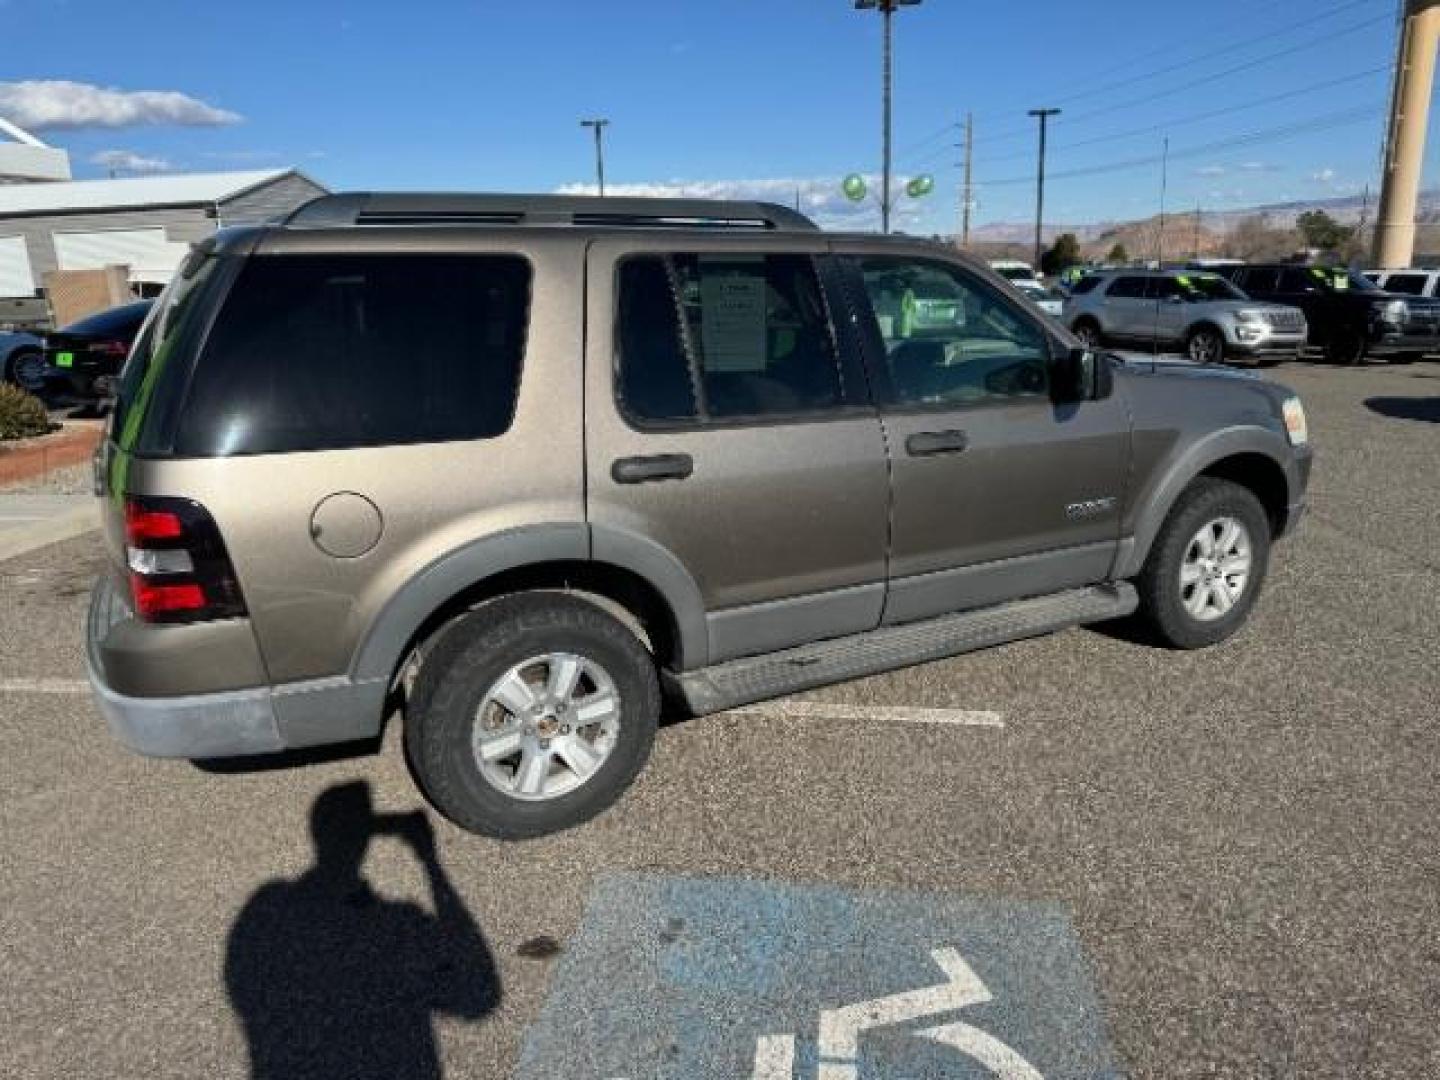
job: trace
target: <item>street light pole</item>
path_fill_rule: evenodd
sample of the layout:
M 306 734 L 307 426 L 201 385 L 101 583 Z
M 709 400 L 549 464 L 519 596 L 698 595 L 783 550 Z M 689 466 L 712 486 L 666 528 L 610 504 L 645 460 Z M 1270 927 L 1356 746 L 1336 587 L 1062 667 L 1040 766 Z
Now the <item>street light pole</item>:
M 1049 117 L 1060 114 L 1061 110 L 1056 108 L 1031 109 L 1027 114 L 1039 119 L 1039 142 L 1037 184 L 1037 199 L 1034 254 L 1035 270 L 1039 270 L 1043 252 L 1043 243 L 1042 239 L 1047 125 Z
M 607 119 L 599 118 L 592 119 L 582 119 L 579 124 L 583 127 L 593 128 L 594 133 L 598 195 L 605 196 L 604 183 L 603 129 L 611 122 Z
M 899 6 L 917 6 L 922 0 L 854 0 L 854 7 L 859 10 L 878 10 L 883 18 L 882 113 L 882 171 L 881 216 L 882 232 L 888 234 L 890 229 L 892 166 L 892 89 L 893 15 Z

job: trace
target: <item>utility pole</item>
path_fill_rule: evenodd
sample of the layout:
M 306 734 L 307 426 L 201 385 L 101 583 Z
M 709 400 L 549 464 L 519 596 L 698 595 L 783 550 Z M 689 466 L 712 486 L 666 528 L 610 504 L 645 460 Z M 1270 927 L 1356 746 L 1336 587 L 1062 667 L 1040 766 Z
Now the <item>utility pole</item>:
M 882 172 L 881 217 L 882 233 L 890 233 L 892 161 L 892 88 L 893 16 L 899 6 L 917 6 L 922 0 L 855 0 L 855 9 L 860 10 L 878 10 L 883 18 L 882 109 Z
M 582 119 L 579 125 L 593 129 L 596 155 L 596 166 L 598 194 L 603 197 L 605 193 L 604 174 L 603 141 L 603 129 L 611 122 L 606 118 L 593 118 L 591 119 Z
M 967 248 L 969 244 L 970 225 L 973 200 L 972 177 L 973 143 L 973 113 L 966 112 L 964 154 L 960 248 Z
M 1034 255 L 1034 269 L 1039 271 L 1043 252 L 1043 243 L 1042 239 L 1047 125 L 1049 117 L 1061 114 L 1061 110 L 1057 108 L 1030 109 L 1028 115 L 1039 119 L 1039 141 L 1037 183 L 1037 196 Z
M 1160 206 L 1156 260 L 1158 269 L 1163 267 L 1164 240 L 1166 219 L 1166 200 L 1168 180 L 1168 152 L 1169 140 L 1167 135 L 1164 140 L 1162 156 L 1162 171 L 1160 195 Z
M 1416 212 L 1436 63 L 1437 44 L 1440 40 L 1440 0 L 1405 0 L 1400 32 L 1378 210 L 1372 265 L 1378 269 L 1406 268 L 1413 262 Z

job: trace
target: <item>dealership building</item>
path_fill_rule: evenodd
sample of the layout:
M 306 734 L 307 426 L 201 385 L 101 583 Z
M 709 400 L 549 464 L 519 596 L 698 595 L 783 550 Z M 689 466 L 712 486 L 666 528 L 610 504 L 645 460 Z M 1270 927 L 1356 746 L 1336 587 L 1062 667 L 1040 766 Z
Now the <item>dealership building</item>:
M 82 270 L 118 264 L 128 267 L 132 285 L 140 287 L 166 283 L 191 245 L 225 226 L 263 222 L 285 214 L 327 190 L 294 168 L 258 171 L 134 177 L 76 181 L 35 177 L 0 182 L 0 299 L 37 296 L 44 285 L 45 275 L 55 271 Z

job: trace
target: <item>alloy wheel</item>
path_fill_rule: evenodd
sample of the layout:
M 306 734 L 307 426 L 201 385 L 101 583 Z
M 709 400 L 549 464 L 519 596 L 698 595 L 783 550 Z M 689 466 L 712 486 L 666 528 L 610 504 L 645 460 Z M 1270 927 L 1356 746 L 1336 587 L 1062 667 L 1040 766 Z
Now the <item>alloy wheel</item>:
M 484 780 L 503 793 L 519 800 L 543 801 L 570 793 L 593 777 L 615 749 L 620 727 L 620 697 L 611 676 L 596 662 L 580 655 L 556 652 L 533 657 L 512 667 L 488 689 L 476 713 L 471 743 L 476 765 Z
M 1208 622 L 1223 618 L 1241 600 L 1248 586 L 1254 563 L 1252 540 L 1246 526 L 1235 517 L 1226 516 L 1212 520 L 1200 528 L 1187 546 L 1180 570 L 1181 601 L 1186 611 L 1198 621 Z

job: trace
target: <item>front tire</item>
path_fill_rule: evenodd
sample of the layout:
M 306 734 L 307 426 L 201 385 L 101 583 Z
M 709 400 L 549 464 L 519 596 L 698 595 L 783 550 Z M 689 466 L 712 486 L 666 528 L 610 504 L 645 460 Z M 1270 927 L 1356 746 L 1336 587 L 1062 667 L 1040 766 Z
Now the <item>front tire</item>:
M 1139 619 L 1164 643 L 1177 649 L 1195 649 L 1215 644 L 1233 635 L 1245 622 L 1259 594 L 1267 570 L 1271 540 L 1271 526 L 1262 505 L 1249 489 L 1229 481 L 1201 476 L 1185 489 L 1165 520 L 1136 583 L 1140 599 Z
M 405 742 L 410 764 L 426 797 L 446 816 L 468 831 L 504 839 L 536 837 L 578 825 L 608 808 L 630 786 L 649 756 L 661 708 L 655 664 L 634 633 L 592 604 L 558 593 L 534 593 L 504 597 L 483 606 L 445 631 L 422 661 L 406 721 Z
M 1365 362 L 1368 347 L 1364 336 L 1357 330 L 1339 330 L 1326 345 L 1326 356 L 1330 363 L 1348 366 L 1358 366 Z
M 1091 320 L 1087 319 L 1079 322 L 1074 326 L 1072 332 L 1085 348 L 1092 351 L 1103 347 L 1103 335 L 1099 326 Z
M 1225 341 L 1222 335 L 1212 327 L 1202 326 L 1194 329 L 1188 334 L 1186 342 L 1186 351 L 1190 360 L 1198 364 L 1210 364 L 1221 363 L 1225 358 Z

